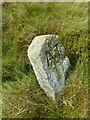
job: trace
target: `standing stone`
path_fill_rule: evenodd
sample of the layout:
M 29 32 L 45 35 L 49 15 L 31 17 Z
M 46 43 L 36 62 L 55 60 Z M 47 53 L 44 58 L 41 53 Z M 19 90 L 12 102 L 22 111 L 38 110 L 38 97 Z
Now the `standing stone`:
M 65 56 L 64 51 L 65 51 L 64 47 L 61 47 L 60 42 L 60 41 L 57 35 L 41 35 L 43 36 L 38 36 L 34 38 L 28 49 L 28 56 L 30 61 L 32 65 L 38 81 L 41 87 L 45 92 L 48 97 L 53 99 L 54 100 L 56 99 L 61 92 L 62 90 L 65 86 L 65 79 L 66 73 L 70 65 L 70 63 L 68 57 Z

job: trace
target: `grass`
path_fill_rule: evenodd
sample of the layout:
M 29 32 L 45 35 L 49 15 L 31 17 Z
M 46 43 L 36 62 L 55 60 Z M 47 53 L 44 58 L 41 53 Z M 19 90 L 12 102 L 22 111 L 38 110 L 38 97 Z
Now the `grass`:
M 3 54 L 2 60 L 3 64 L 2 65 L 3 74 L 2 78 L 3 112 L 3 118 L 37 118 L 35 117 L 42 118 L 87 118 L 88 116 L 88 70 L 88 43 L 87 45 L 88 39 L 88 4 L 86 3 L 8 3 L 2 7 L 2 45 L 2 56 Z M 59 100 L 58 107 L 56 107 L 52 100 L 46 97 L 45 93 L 40 87 L 36 79 L 34 72 L 30 63 L 27 56 L 27 50 L 29 45 L 35 36 L 39 35 L 43 35 L 46 34 L 57 34 L 61 39 L 61 44 L 65 46 L 66 51 L 66 55 L 69 57 L 71 64 L 70 76 L 69 76 L 67 84 L 61 95 Z

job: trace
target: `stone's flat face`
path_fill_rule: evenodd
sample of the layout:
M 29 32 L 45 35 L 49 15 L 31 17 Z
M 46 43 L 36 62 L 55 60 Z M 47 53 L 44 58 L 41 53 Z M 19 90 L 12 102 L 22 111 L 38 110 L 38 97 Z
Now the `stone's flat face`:
M 42 89 L 45 91 L 46 95 L 54 100 L 55 100 L 55 99 L 60 93 L 65 86 L 65 79 L 66 73 L 70 65 L 70 63 L 68 57 L 65 57 L 64 50 L 65 52 L 64 47 L 61 47 L 60 42 L 60 41 L 57 35 L 41 35 L 43 36 L 38 36 L 34 38 L 28 49 L 28 56 L 30 61 L 32 65 L 38 81 Z

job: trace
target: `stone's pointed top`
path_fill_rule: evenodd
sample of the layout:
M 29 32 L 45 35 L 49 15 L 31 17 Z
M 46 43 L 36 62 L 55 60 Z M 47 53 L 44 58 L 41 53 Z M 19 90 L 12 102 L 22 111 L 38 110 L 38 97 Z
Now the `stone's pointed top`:
M 40 85 L 41 88 L 45 91 L 46 95 L 54 100 L 55 100 L 55 99 L 61 92 L 65 85 L 65 79 L 66 73 L 68 69 L 69 65 L 69 59 L 67 59 L 65 58 L 65 54 L 64 50 L 65 51 L 64 47 L 61 47 L 60 42 L 58 36 L 58 35 L 51 34 L 49 35 L 50 34 L 46 35 L 36 36 L 33 40 L 28 49 L 28 56 L 30 61 L 32 65 L 38 81 Z
M 39 38 L 47 38 L 47 37 L 51 38 L 55 37 L 59 38 L 58 35 L 50 34 L 46 34 L 48 35 L 40 35 L 35 37 L 34 39 Z

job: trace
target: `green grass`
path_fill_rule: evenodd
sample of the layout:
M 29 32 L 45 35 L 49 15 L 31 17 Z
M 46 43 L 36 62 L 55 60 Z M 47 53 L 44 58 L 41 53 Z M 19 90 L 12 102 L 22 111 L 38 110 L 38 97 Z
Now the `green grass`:
M 42 118 L 87 118 L 88 116 L 88 59 L 88 43 L 87 45 L 88 39 L 88 3 L 9 3 L 2 7 L 2 35 L 2 56 L 3 54 L 2 60 L 3 64 L 2 65 L 3 74 L 2 78 L 3 112 L 3 118 L 31 118 L 35 117 Z M 39 35 L 43 35 L 45 34 L 57 34 L 61 39 L 61 44 L 65 46 L 66 51 L 66 55 L 69 57 L 71 64 L 70 76 L 69 76 L 67 85 L 64 90 L 63 90 L 59 100 L 58 107 L 53 103 L 54 102 L 47 97 L 44 92 L 40 87 L 36 79 L 34 72 L 30 63 L 27 56 L 27 50 L 29 45 L 35 36 Z

